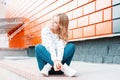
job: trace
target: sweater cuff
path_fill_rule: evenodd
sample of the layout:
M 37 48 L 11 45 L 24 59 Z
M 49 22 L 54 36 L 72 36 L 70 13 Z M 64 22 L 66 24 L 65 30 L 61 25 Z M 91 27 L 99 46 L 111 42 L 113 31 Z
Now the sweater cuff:
M 57 61 L 57 57 L 52 57 L 52 58 L 53 63 L 56 59 Z
M 57 57 L 57 61 L 58 60 L 62 61 L 62 57 Z
M 52 57 L 52 60 L 53 62 L 57 60 L 62 61 L 62 58 L 58 57 Z

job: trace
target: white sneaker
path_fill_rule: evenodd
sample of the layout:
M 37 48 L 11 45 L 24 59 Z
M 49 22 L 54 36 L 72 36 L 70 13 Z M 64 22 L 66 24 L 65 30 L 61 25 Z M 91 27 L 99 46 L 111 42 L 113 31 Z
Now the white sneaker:
M 42 75 L 47 77 L 48 75 L 49 70 L 50 71 L 52 66 L 51 65 L 47 63 L 40 72 Z
M 63 71 L 65 75 L 69 77 L 73 77 L 76 76 L 77 72 L 78 71 L 76 71 L 71 68 L 66 64 L 65 63 L 62 67 L 61 71 Z

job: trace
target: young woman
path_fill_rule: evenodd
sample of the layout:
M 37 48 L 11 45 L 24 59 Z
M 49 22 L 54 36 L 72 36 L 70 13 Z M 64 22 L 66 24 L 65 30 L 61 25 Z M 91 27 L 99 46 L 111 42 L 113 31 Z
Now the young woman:
M 54 15 L 52 19 L 52 24 L 49 26 L 42 28 L 41 32 L 42 44 L 39 44 L 35 46 L 35 48 L 36 56 L 39 68 L 42 75 L 47 76 L 48 76 L 50 70 L 53 69 L 54 69 L 55 72 L 60 71 L 62 71 L 66 76 L 70 76 L 71 77 L 76 75 L 76 71 L 69 67 L 71 61 L 74 54 L 75 49 L 75 45 L 72 43 L 68 43 L 68 28 L 69 20 L 67 15 L 63 13 L 59 13 L 59 14 Z

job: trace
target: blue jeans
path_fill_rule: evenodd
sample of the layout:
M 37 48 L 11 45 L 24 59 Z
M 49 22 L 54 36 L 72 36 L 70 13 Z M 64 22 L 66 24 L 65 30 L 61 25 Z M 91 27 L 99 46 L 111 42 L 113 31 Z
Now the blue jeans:
M 39 70 L 42 70 L 46 63 L 47 64 L 48 62 L 52 67 L 54 65 L 52 59 L 51 61 L 51 56 L 49 52 L 47 50 L 42 44 L 39 44 L 35 46 L 36 59 L 37 59 Z M 70 65 L 71 61 L 75 51 L 75 45 L 72 43 L 68 43 L 64 49 L 64 56 L 63 54 L 62 64 L 67 63 L 65 64 Z

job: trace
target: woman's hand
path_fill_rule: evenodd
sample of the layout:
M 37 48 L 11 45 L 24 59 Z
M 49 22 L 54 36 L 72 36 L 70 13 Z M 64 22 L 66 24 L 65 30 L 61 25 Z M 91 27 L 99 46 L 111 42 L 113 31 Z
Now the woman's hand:
M 62 66 L 62 64 L 60 60 L 56 60 L 55 62 L 54 60 L 54 70 L 57 71 L 61 70 Z

